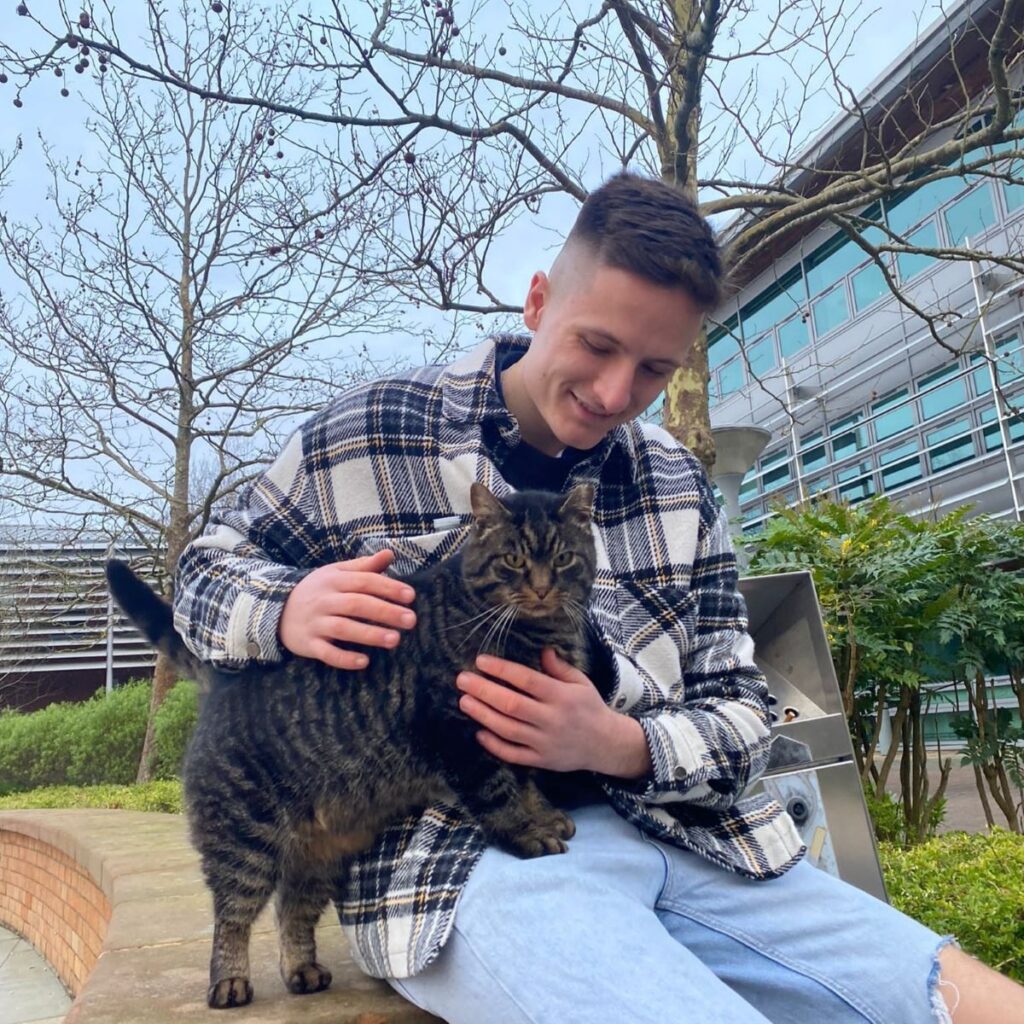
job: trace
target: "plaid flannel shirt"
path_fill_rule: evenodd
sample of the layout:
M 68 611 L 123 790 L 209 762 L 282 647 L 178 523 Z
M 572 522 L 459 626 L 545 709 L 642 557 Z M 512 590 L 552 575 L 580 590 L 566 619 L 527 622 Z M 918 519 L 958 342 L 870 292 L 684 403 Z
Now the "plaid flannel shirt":
M 602 778 L 602 788 L 615 810 L 649 834 L 693 851 L 727 869 L 759 880 L 780 875 L 804 852 L 789 815 L 767 796 L 741 797 L 766 766 L 770 741 L 764 676 L 756 669 L 726 523 L 701 466 L 691 454 L 659 427 L 634 422 L 617 428 L 571 471 L 566 487 L 588 480 L 597 485 L 594 519 L 599 565 L 589 613 L 613 657 L 612 707 L 639 720 L 649 746 L 654 771 L 638 783 Z M 499 496 L 511 490 L 497 468 L 521 436 L 495 385 L 496 354 L 528 345 L 528 339 L 504 335 L 488 341 L 454 364 L 427 368 L 355 387 L 305 424 L 231 512 L 222 515 L 183 553 L 176 581 L 176 626 L 198 656 L 227 668 L 284 656 L 276 632 L 283 605 L 294 585 L 314 567 L 391 548 L 397 555 L 393 571 L 404 574 L 456 551 L 470 526 L 470 482 L 480 480 Z M 378 977 L 412 975 L 428 964 L 448 938 L 461 888 L 485 846 L 481 833 L 454 805 L 438 804 L 390 828 L 353 865 L 339 912 L 363 970 Z

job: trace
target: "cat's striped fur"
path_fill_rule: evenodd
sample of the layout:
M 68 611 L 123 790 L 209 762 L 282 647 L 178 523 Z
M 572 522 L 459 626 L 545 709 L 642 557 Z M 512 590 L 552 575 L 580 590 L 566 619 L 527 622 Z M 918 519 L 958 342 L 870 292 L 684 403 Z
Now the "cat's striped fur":
M 296 994 L 320 990 L 330 984 L 331 973 L 316 961 L 314 926 L 336 889 L 347 856 L 366 848 L 384 826 L 439 799 L 457 800 L 493 843 L 526 857 L 563 852 L 575 826 L 543 796 L 532 773 L 514 769 L 486 753 L 474 737 L 478 727 L 459 710 L 455 676 L 486 652 L 537 667 L 545 645 L 587 670 L 586 604 L 595 573 L 595 550 L 590 525 L 593 488 L 582 484 L 566 496 L 524 491 L 499 501 L 479 483 L 472 486 L 473 527 L 457 556 L 407 579 L 416 591 L 417 624 L 395 649 L 369 649 L 369 667 L 357 672 L 337 671 L 318 661 L 299 658 L 227 672 L 196 661 L 174 631 L 169 607 L 122 563 L 111 561 L 106 572 L 115 598 L 135 625 L 206 691 L 183 773 L 190 828 L 213 897 L 215 924 L 208 1003 L 218 1008 L 251 1001 L 248 960 L 249 933 L 258 912 L 275 894 L 284 982 Z

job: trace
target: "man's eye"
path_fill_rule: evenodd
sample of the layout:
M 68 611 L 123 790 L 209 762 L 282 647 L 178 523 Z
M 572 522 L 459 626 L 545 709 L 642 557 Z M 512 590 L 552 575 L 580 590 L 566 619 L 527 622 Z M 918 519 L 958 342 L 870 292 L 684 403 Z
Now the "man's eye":
M 585 337 L 580 339 L 584 347 L 591 353 L 599 355 L 607 354 L 609 350 L 598 346 L 586 338 Z
M 520 569 L 524 567 L 526 563 L 524 555 L 510 553 L 504 555 L 503 558 L 504 563 L 511 568 L 516 569 Z

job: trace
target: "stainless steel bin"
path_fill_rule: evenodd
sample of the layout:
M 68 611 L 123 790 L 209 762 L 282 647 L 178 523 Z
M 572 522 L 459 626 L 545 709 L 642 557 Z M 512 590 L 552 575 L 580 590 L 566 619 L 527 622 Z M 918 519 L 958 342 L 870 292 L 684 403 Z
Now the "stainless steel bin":
M 765 674 L 769 687 L 774 735 L 796 742 L 778 744 L 772 766 L 752 789 L 766 791 L 788 808 L 808 848 L 809 861 L 879 898 L 887 899 L 871 822 L 868 815 L 814 585 L 809 571 L 742 578 L 738 586 L 747 604 L 750 631 L 755 643 L 755 661 Z

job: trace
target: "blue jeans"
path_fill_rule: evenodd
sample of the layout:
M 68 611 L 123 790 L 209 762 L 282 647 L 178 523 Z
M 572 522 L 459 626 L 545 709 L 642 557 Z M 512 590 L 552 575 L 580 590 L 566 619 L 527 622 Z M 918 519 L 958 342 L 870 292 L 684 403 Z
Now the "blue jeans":
M 405 998 L 453 1024 L 763 1024 L 766 1020 L 780 1024 L 920 1024 L 949 1020 L 937 990 L 937 952 L 947 941 L 889 906 L 803 862 L 776 880 L 756 882 L 724 871 L 687 852 L 646 837 L 603 804 L 573 809 L 578 831 L 567 854 L 523 861 L 490 847 L 472 873 L 458 907 L 453 933 L 436 960 L 418 975 L 390 982 Z

